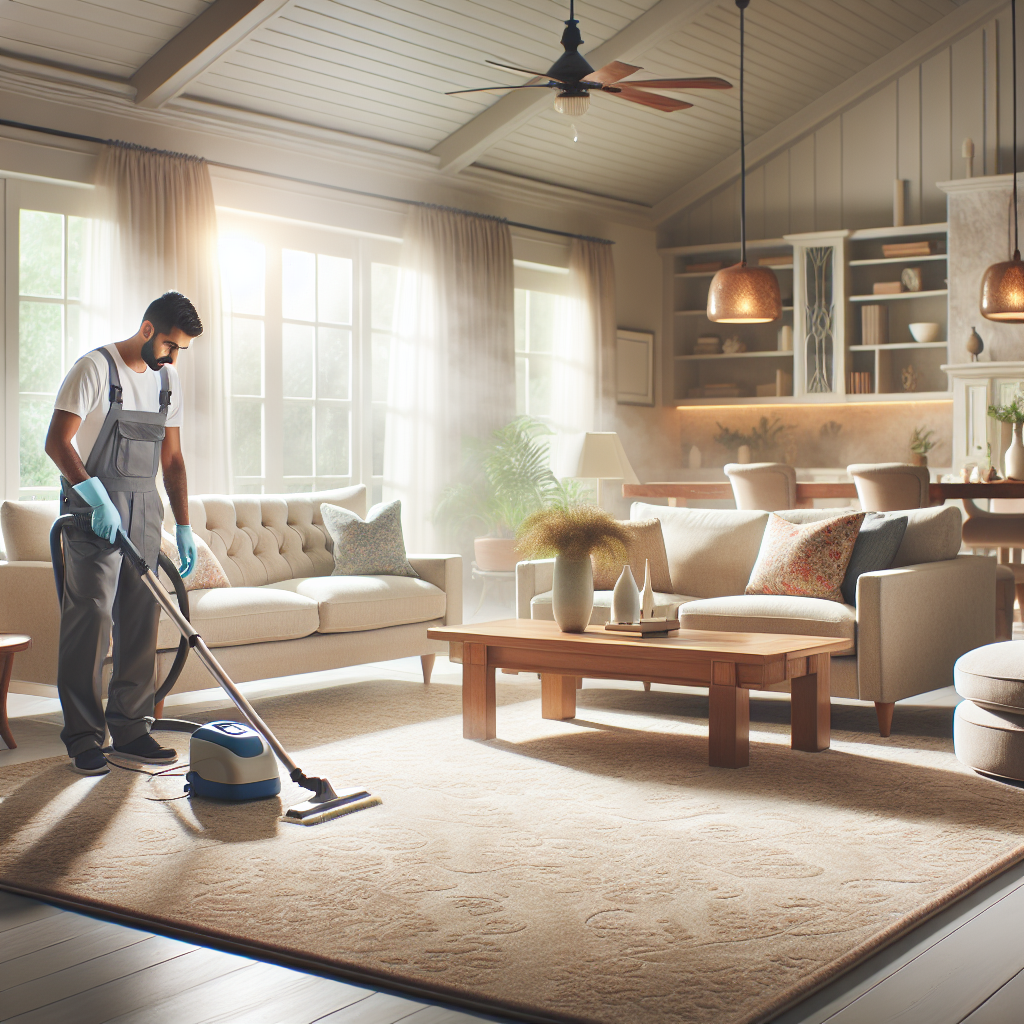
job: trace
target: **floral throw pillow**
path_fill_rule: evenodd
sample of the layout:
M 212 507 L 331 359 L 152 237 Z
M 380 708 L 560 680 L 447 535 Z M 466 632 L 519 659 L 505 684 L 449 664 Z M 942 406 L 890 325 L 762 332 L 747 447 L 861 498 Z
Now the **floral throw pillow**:
M 186 592 L 205 589 L 229 588 L 231 585 L 221 564 L 208 545 L 197 534 L 193 533 L 197 549 L 196 565 L 192 573 L 183 580 Z M 180 569 L 180 560 L 175 539 L 168 533 L 161 531 L 161 552 L 168 557 L 175 567 Z M 168 581 L 161 575 L 161 580 L 169 592 L 173 589 Z
M 774 514 L 770 514 L 757 559 L 745 590 L 745 594 L 785 595 L 826 599 L 844 603 L 841 587 L 864 517 L 862 512 L 802 525 L 791 523 Z
M 365 521 L 349 510 L 326 503 L 320 505 L 324 523 L 332 538 L 335 567 L 332 575 L 387 575 L 411 577 L 419 576 L 408 562 L 401 523 L 401 502 L 396 500 L 389 503 L 381 503 L 371 508 Z

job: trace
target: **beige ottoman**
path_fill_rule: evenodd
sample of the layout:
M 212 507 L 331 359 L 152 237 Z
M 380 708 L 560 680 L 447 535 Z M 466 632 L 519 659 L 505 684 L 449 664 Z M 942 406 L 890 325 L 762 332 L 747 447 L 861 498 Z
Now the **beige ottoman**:
M 954 719 L 954 746 L 957 758 L 975 770 L 1024 782 L 1024 641 L 1012 641 L 988 645 L 969 652 L 957 660 L 954 670 L 955 689 L 965 700 L 957 706 Z

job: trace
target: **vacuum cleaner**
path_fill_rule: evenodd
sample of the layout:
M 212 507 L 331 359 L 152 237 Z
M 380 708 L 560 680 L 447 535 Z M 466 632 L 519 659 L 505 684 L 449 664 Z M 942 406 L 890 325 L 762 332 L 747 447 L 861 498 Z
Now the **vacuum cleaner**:
M 188 619 L 188 595 L 173 563 L 161 552 L 158 563 L 171 580 L 177 600 L 176 606 L 129 537 L 119 528 L 116 541 L 123 554 L 181 634 L 178 650 L 167 678 L 156 691 L 156 703 L 163 700 L 175 683 L 191 650 L 196 655 L 248 722 L 248 726 L 229 721 L 200 724 L 174 719 L 156 718 L 152 729 L 190 732 L 190 761 L 186 791 L 192 796 L 229 800 L 249 800 L 274 796 L 280 792 L 280 780 L 273 757 L 285 766 L 292 781 L 312 794 L 311 799 L 285 810 L 283 820 L 309 826 L 381 803 L 381 799 L 358 787 L 337 793 L 326 778 L 306 776 L 228 675 Z M 65 514 L 56 518 L 50 533 L 51 555 L 59 603 L 63 602 L 64 588 L 63 529 L 72 524 L 91 531 L 91 512 Z

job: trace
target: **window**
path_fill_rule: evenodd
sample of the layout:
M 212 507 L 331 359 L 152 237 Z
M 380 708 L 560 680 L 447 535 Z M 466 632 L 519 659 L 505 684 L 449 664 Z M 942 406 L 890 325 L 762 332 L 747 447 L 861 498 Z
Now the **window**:
M 515 318 L 516 380 L 516 410 L 518 415 L 527 415 L 553 426 L 555 417 L 552 398 L 557 362 L 563 351 L 562 341 L 567 328 L 568 301 L 565 295 L 568 272 L 558 267 L 548 267 L 516 261 Z
M 371 502 L 380 501 L 390 331 L 397 279 L 398 244 L 339 232 L 222 214 L 222 252 L 232 414 L 232 448 L 234 489 L 239 492 L 306 491 L 365 482 Z
M 81 217 L 49 211 L 21 208 L 18 212 L 18 415 L 19 421 L 18 496 L 24 498 L 53 498 L 59 491 L 59 472 L 43 449 L 56 395 L 63 378 L 80 353 L 78 328 L 82 283 L 83 255 L 87 221 Z

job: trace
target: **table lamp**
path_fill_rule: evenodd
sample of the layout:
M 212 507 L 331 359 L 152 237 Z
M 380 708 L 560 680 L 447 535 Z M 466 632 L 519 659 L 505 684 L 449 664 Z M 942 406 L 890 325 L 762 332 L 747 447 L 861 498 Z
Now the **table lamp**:
M 602 505 L 601 480 L 621 480 L 626 483 L 640 483 L 627 457 L 620 439 L 616 432 L 587 432 L 582 434 L 564 436 L 560 442 L 555 473 L 559 478 L 570 477 L 597 480 L 597 505 Z

